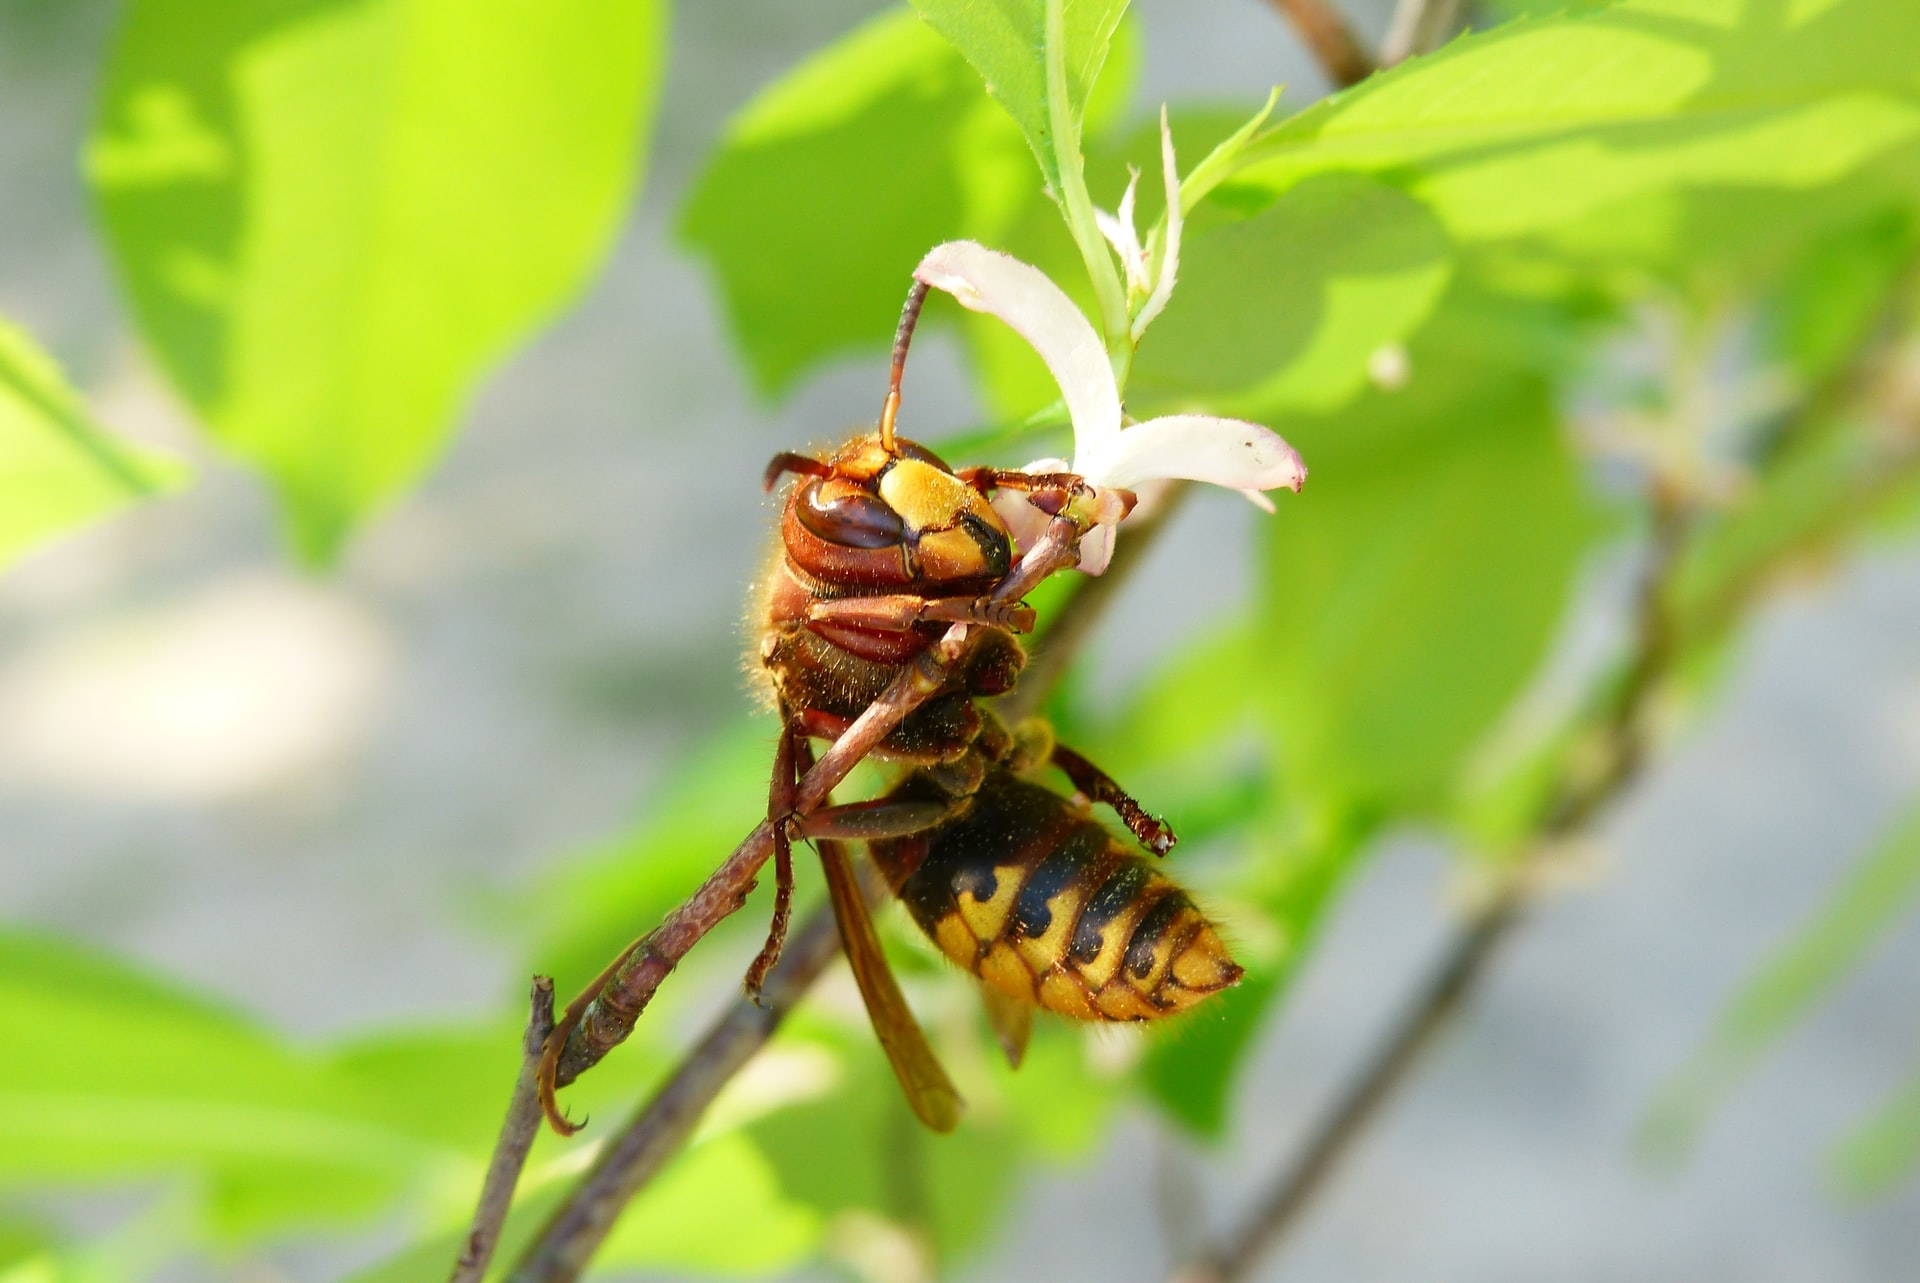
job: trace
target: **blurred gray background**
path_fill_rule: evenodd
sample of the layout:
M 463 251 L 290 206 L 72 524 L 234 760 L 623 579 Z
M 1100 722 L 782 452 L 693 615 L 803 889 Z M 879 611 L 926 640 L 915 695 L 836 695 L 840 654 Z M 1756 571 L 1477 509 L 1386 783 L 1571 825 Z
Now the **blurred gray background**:
M 197 488 L 39 554 L 0 583 L 0 913 L 136 955 L 305 1035 L 375 1027 L 420 1014 L 488 1011 L 518 983 L 516 956 L 476 906 L 550 861 L 630 822 L 682 747 L 746 705 L 738 671 L 740 596 L 768 536 L 757 463 L 773 449 L 829 441 L 872 414 L 881 359 L 846 363 L 777 409 L 753 402 L 737 375 L 708 283 L 672 241 L 673 210 L 721 123 L 757 86 L 877 8 L 872 2 L 682 4 L 674 19 L 670 83 L 646 190 L 606 273 L 576 309 L 484 390 L 453 453 L 416 496 L 360 537 L 340 574 L 311 579 L 289 568 L 256 480 L 208 460 Z M 1813 906 L 1920 782 L 1920 550 L 1879 551 L 1772 606 L 1740 655 L 1724 701 L 1608 823 L 1608 863 L 1592 882 L 1544 905 L 1460 1027 L 1263 1277 L 1279 1280 L 1908 1280 L 1920 1276 L 1920 1188 L 1862 1206 L 1838 1200 L 1823 1167 L 1830 1143 L 1920 1066 L 1920 931 L 1908 929 L 1733 1097 L 1690 1166 L 1664 1175 L 1634 1156 L 1632 1135 L 1654 1090 L 1690 1053 L 1737 983 Z M 1292 1146 L 1443 937 L 1444 852 L 1408 839 L 1384 851 L 1344 902 L 1302 987 L 1256 1059 L 1227 1153 L 1191 1154 L 1136 1117 L 1088 1169 L 1047 1174 L 1029 1189 L 1007 1237 L 969 1268 L 969 1278 L 1154 1279 L 1168 1252 L 1157 1184 L 1186 1171 L 1215 1225 L 1226 1225 Z M 179 446 L 190 431 L 128 332 L 76 173 L 94 79 L 117 6 L 107 0 L 0 0 L 0 310 L 45 341 L 115 428 Z M 1141 0 L 1146 62 L 1138 104 L 1190 98 L 1251 103 L 1282 81 L 1294 106 L 1325 88 L 1276 13 L 1258 0 Z M 1236 599 L 1245 508 L 1224 498 L 1191 509 L 1118 608 L 1130 627 L 1092 657 L 1111 675 L 1133 671 Z M 916 356 L 912 427 L 966 425 L 972 408 L 953 350 L 931 342 Z M 297 1257 L 288 1275 L 319 1279 L 340 1263 Z

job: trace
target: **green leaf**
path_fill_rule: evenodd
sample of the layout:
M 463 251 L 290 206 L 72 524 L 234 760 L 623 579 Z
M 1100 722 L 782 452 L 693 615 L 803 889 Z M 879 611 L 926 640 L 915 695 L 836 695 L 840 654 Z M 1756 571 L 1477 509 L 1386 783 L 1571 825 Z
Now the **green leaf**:
M 594 1259 L 599 1266 L 654 1271 L 684 1271 L 717 1276 L 761 1276 L 795 1268 L 815 1251 L 822 1231 L 817 1213 L 783 1193 L 771 1163 L 742 1131 L 730 1130 L 700 1140 L 678 1156 L 621 1213 Z M 501 1233 L 495 1256 L 496 1272 L 517 1259 L 575 1183 L 580 1164 L 538 1166 L 530 1164 Z M 457 1219 L 353 1277 L 351 1283 L 407 1283 L 442 1278 L 460 1250 L 471 1202 L 448 1210 Z
M 1920 806 L 1910 810 L 1839 885 L 1829 900 L 1777 955 L 1749 979 L 1689 1065 L 1661 1091 L 1643 1128 L 1645 1142 L 1662 1157 L 1677 1158 L 1690 1149 L 1714 1106 L 1760 1057 L 1854 970 L 1887 930 L 1920 900 Z M 1856 1150 L 1857 1177 L 1887 1169 L 1888 1150 L 1880 1149 L 1871 1162 Z M 1904 1106 L 1895 1106 L 1894 1120 L 1905 1120 Z
M 934 243 L 965 235 L 993 241 L 1011 217 L 1038 194 L 1014 127 L 980 95 L 974 77 L 957 53 L 908 10 L 884 14 L 810 58 L 765 89 L 734 119 L 685 207 L 680 230 L 689 243 L 708 257 L 722 287 L 735 335 L 762 393 L 784 392 L 807 369 L 837 354 L 883 346 L 891 336 L 915 264 Z
M 962 1076 L 970 1111 L 959 1129 L 947 1137 L 930 1134 L 912 1115 L 861 1014 L 856 1028 L 827 1029 L 812 1021 L 799 1042 L 814 1049 L 832 1047 L 842 1071 L 832 1090 L 753 1122 L 746 1131 L 779 1171 L 781 1186 L 795 1199 L 811 1205 L 825 1218 L 843 1219 L 847 1212 L 863 1212 L 925 1232 L 940 1261 L 951 1261 L 978 1247 L 992 1232 L 1014 1190 L 1028 1142 L 1015 1121 L 992 1107 L 974 1082 Z
M 821 1217 L 811 1208 L 786 1196 L 774 1166 L 744 1133 L 730 1132 L 713 1137 L 680 1157 L 622 1215 L 596 1259 L 601 1265 L 660 1270 L 687 1270 L 726 1275 L 764 1275 L 793 1268 L 813 1253 L 821 1234 Z
M 1453 237 L 1463 242 L 1515 238 L 1575 220 L 1650 190 L 1715 186 L 1810 187 L 1832 182 L 1879 153 L 1920 134 L 1920 64 L 1907 55 L 1912 21 L 1901 5 L 1875 0 L 1824 0 L 1792 6 L 1769 0 L 1630 0 L 1603 10 L 1525 20 L 1456 41 L 1435 54 L 1404 64 L 1291 119 L 1250 152 L 1248 167 L 1214 199 L 1254 208 L 1318 173 L 1357 171 L 1387 176 L 1428 205 Z
M 89 418 L 79 398 L 52 361 L 23 330 L 0 319 L 0 569 L 51 538 L 115 512 L 142 499 L 184 485 L 190 473 L 183 464 L 118 442 Z
M 226 450 L 266 471 L 284 496 L 294 541 L 312 559 L 330 557 L 357 522 L 416 480 L 444 447 L 457 417 L 483 375 L 561 307 L 601 263 L 630 199 L 660 77 L 665 8 L 658 0 L 369 0 L 365 3 L 228 0 L 136 0 L 125 13 L 86 162 L 110 243 L 145 338 Z
M 1313 472 L 1304 492 L 1268 524 L 1260 635 L 1266 642 L 1267 706 L 1285 788 L 1317 804 L 1402 814 L 1443 814 L 1473 749 L 1528 681 L 1558 627 L 1582 560 L 1604 528 L 1561 435 L 1550 386 L 1540 378 L 1477 364 L 1438 327 L 1410 349 L 1411 382 L 1398 392 L 1368 392 L 1336 415 L 1290 421 L 1288 434 Z
M 0 1185 L 118 1181 L 162 1175 L 199 1175 L 207 1184 L 209 1225 L 225 1238 L 251 1237 L 272 1228 L 363 1217 L 425 1179 L 461 1173 L 471 1162 L 408 1130 L 369 1117 L 355 1085 L 336 1075 L 322 1060 L 301 1055 L 244 1018 L 125 966 L 48 938 L 0 932 Z
M 1179 285 L 1168 308 L 1142 341 L 1129 391 L 1131 399 L 1159 406 L 1203 405 L 1211 412 L 1326 410 L 1338 407 L 1361 389 L 1373 354 L 1410 334 L 1428 317 L 1444 292 L 1453 265 L 1447 239 L 1423 205 L 1394 188 L 1360 175 L 1332 175 L 1298 185 L 1251 219 L 1208 227 L 1196 222 L 1182 249 Z
M 914 0 L 915 7 L 971 64 L 991 94 L 1013 119 L 1033 152 L 1049 187 L 1060 192 L 1062 177 L 1056 152 L 1045 64 L 1045 0 Z M 1066 90 L 1065 115 L 1077 128 L 1085 121 L 1090 100 L 1127 6 L 1127 0 L 1064 0 Z

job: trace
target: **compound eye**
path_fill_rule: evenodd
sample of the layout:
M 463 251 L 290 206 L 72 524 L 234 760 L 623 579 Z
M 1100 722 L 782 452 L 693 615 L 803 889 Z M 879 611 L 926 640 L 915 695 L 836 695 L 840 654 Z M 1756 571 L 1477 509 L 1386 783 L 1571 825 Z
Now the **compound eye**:
M 842 546 L 870 549 L 894 546 L 903 542 L 906 534 L 904 524 L 898 514 L 882 500 L 843 481 L 828 481 L 806 487 L 799 498 L 797 512 L 802 525 L 818 537 Z

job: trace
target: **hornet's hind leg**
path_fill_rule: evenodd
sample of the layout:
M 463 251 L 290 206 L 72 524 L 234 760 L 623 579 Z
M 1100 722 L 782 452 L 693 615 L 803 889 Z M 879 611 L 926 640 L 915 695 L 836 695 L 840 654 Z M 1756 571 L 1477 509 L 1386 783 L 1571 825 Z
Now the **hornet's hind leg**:
M 1164 856 L 1178 841 L 1171 827 L 1158 818 L 1148 814 L 1115 780 L 1079 753 L 1056 742 L 1052 747 L 1051 763 L 1062 771 L 1078 790 L 1093 802 L 1108 805 L 1145 848 L 1156 855 Z

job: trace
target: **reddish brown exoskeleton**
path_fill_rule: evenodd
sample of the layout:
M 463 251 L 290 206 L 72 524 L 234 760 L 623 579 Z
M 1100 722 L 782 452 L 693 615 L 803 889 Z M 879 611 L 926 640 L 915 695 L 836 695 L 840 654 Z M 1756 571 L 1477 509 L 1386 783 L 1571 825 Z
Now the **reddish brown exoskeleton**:
M 783 507 L 779 545 L 760 591 L 763 628 L 756 657 L 785 730 L 771 785 L 777 899 L 769 937 L 745 981 L 753 993 L 777 959 L 787 926 L 792 892 L 791 841 L 817 837 L 843 942 L 883 1045 L 919 1117 L 940 1131 L 956 1124 L 960 1103 L 889 973 L 840 839 L 861 839 L 922 927 L 950 958 L 982 979 L 996 1028 L 1016 1061 L 1036 1006 L 1086 1020 L 1144 1020 L 1178 1011 L 1240 977 L 1213 928 L 1177 888 L 1085 814 L 1090 801 L 1110 805 L 1146 849 L 1164 855 L 1174 834 L 1082 756 L 1056 744 L 1043 722 L 1008 729 L 978 699 L 1010 691 L 1026 657 L 1014 635 L 1032 628 L 1032 609 L 988 595 L 1013 566 L 1013 540 L 985 496 L 995 488 L 1017 489 L 1044 512 L 1059 513 L 1088 488 L 1075 475 L 951 469 L 937 455 L 894 433 L 905 358 L 926 287 L 915 284 L 896 339 L 888 394 L 876 433 L 859 436 L 825 459 L 789 453 L 776 456 L 766 473 L 768 488 L 795 474 Z M 794 787 L 812 760 L 811 740 L 834 739 L 955 621 L 977 626 L 981 635 L 943 685 L 872 749 L 874 757 L 907 764 L 911 774 L 885 797 L 793 818 Z M 1048 763 L 1062 770 L 1080 792 L 1074 801 L 1015 776 Z

